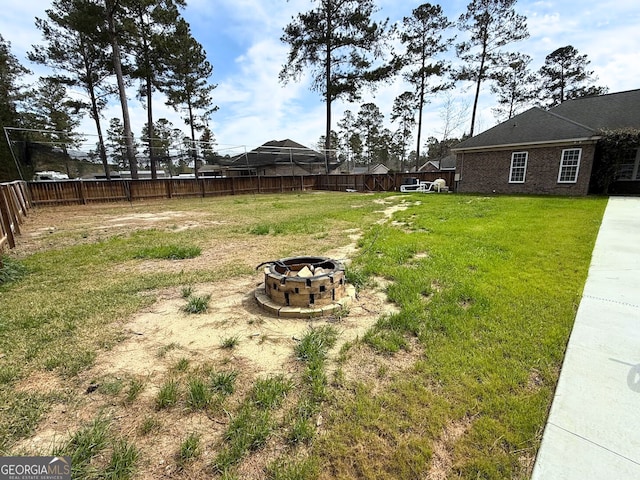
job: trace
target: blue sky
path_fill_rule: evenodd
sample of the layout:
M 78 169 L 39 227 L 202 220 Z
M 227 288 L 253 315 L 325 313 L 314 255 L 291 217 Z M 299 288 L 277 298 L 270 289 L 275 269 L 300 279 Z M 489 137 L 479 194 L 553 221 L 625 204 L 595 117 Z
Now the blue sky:
M 190 23 L 195 37 L 203 45 L 214 68 L 212 82 L 218 85 L 213 94 L 219 110 L 211 116 L 211 126 L 222 152 L 254 147 L 270 140 L 289 138 L 313 147 L 324 132 L 325 110 L 319 94 L 309 90 L 308 78 L 282 85 L 277 78 L 286 57 L 288 47 L 280 42 L 283 28 L 296 13 L 312 8 L 311 0 L 190 0 L 183 14 Z M 636 0 L 609 2 L 582 0 L 579 7 L 572 1 L 519 1 L 515 11 L 526 16 L 531 38 L 508 47 L 533 56 L 532 68 L 536 70 L 544 63 L 545 56 L 561 46 L 572 45 L 582 54 L 587 55 L 600 85 L 607 86 L 611 92 L 640 88 L 640 6 Z M 36 75 L 45 75 L 50 72 L 27 61 L 25 55 L 30 46 L 41 41 L 40 32 L 35 28 L 34 17 L 43 17 L 51 2 L 43 0 L 3 0 L 0 32 L 12 45 L 12 52 Z M 454 134 L 459 135 L 469 129 L 472 95 L 471 85 L 460 83 L 449 95 L 433 98 L 426 108 L 422 137 L 441 137 L 444 127 L 445 104 L 450 104 L 449 112 L 467 112 L 464 122 Z M 400 78 L 391 84 L 380 87 L 373 93 L 365 92 L 362 101 L 351 105 L 340 102 L 334 104 L 333 128 L 346 108 L 357 112 L 361 103 L 374 101 L 388 120 L 394 98 L 407 89 Z M 378 0 L 378 17 L 389 17 L 391 23 L 399 21 L 421 3 L 402 0 Z M 481 94 L 476 133 L 491 127 L 498 122 L 491 111 L 495 101 L 486 84 Z M 134 132 L 139 134 L 146 119 L 144 110 L 132 90 L 129 101 Z M 168 118 L 177 127 L 183 127 L 183 122 L 158 96 L 154 106 L 155 116 Z M 454 0 L 442 3 L 444 13 L 454 21 L 465 11 L 468 1 Z M 105 112 L 106 119 L 120 115 L 119 105 L 115 99 Z M 81 130 L 94 134 L 91 122 L 85 120 Z

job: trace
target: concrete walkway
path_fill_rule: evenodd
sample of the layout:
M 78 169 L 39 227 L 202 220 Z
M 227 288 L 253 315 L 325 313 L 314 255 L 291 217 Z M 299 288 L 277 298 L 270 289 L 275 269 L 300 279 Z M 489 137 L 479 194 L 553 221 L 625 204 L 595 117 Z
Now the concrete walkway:
M 640 480 L 640 198 L 614 197 L 609 200 L 597 238 L 585 287 L 569 342 L 552 406 L 532 476 L 534 480 L 566 479 L 575 480 L 603 479 L 628 480 Z

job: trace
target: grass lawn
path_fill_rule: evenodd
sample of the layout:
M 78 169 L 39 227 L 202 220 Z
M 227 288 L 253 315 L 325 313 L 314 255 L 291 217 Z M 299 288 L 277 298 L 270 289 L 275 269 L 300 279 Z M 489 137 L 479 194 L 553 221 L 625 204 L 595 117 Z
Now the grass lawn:
M 174 478 L 268 478 L 272 479 L 355 478 L 458 478 L 481 479 L 528 478 L 545 423 L 606 201 L 599 198 L 485 197 L 459 195 L 311 193 L 165 201 L 35 210 L 25 226 L 23 245 L 9 255 L 0 287 L 0 454 L 65 454 L 73 457 L 75 478 L 154 478 L 158 461 Z M 216 341 L 221 361 L 206 361 L 183 345 L 169 341 L 158 350 L 152 363 L 166 363 L 167 369 L 142 376 L 95 371 L 114 350 L 136 337 L 127 325 L 135 315 L 156 305 L 167 288 L 194 308 L 182 308 L 184 317 L 215 308 L 216 299 L 196 295 L 197 288 L 235 278 L 251 278 L 261 261 L 297 255 L 320 255 L 349 244 L 356 233 L 360 237 L 346 274 L 361 292 L 379 287 L 396 306 L 395 313 L 380 314 L 375 324 L 356 340 L 340 343 L 342 317 L 311 329 L 291 351 L 288 375 L 252 376 L 236 352 L 245 338 L 229 335 Z M 34 451 L 29 440 L 56 428 L 52 417 L 74 411 L 74 421 L 53 441 Z M 137 220 L 126 225 L 113 220 L 129 216 Z

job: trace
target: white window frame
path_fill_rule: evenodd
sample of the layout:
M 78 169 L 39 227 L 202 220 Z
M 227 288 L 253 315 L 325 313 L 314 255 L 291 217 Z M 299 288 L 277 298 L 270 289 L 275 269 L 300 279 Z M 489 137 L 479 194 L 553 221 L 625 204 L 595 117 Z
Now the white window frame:
M 569 149 L 563 149 L 561 157 L 557 183 L 577 183 L 579 173 L 579 169 L 581 161 L 582 148 L 573 148 Z M 574 168 L 575 166 L 575 174 L 571 180 L 562 180 L 563 174 L 566 170 Z M 577 152 L 577 163 L 574 165 L 569 165 L 564 162 L 570 161 L 566 157 L 572 152 Z M 574 160 L 572 157 L 570 160 Z
M 520 151 L 518 152 L 513 152 L 511 158 L 511 163 L 509 177 L 509 183 L 525 183 L 526 177 L 527 168 L 528 160 L 528 151 Z M 515 167 L 518 171 L 522 170 L 522 180 L 514 180 L 514 163 L 516 159 L 516 156 L 521 156 L 524 155 L 524 165 Z M 521 157 L 518 158 L 521 159 Z

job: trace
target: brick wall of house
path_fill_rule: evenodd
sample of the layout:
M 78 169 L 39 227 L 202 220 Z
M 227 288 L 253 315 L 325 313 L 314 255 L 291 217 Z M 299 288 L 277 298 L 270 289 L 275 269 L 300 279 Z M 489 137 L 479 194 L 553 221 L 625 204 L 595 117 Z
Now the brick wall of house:
M 549 147 L 532 147 L 498 150 L 486 152 L 458 152 L 456 173 L 460 175 L 460 180 L 457 185 L 457 191 L 463 193 L 537 194 L 568 195 L 580 196 L 587 195 L 595 151 L 595 143 L 588 144 L 583 143 Z M 563 149 L 582 148 L 577 183 L 558 183 L 558 176 Z M 524 183 L 509 183 L 512 152 L 528 152 L 526 175 Z

